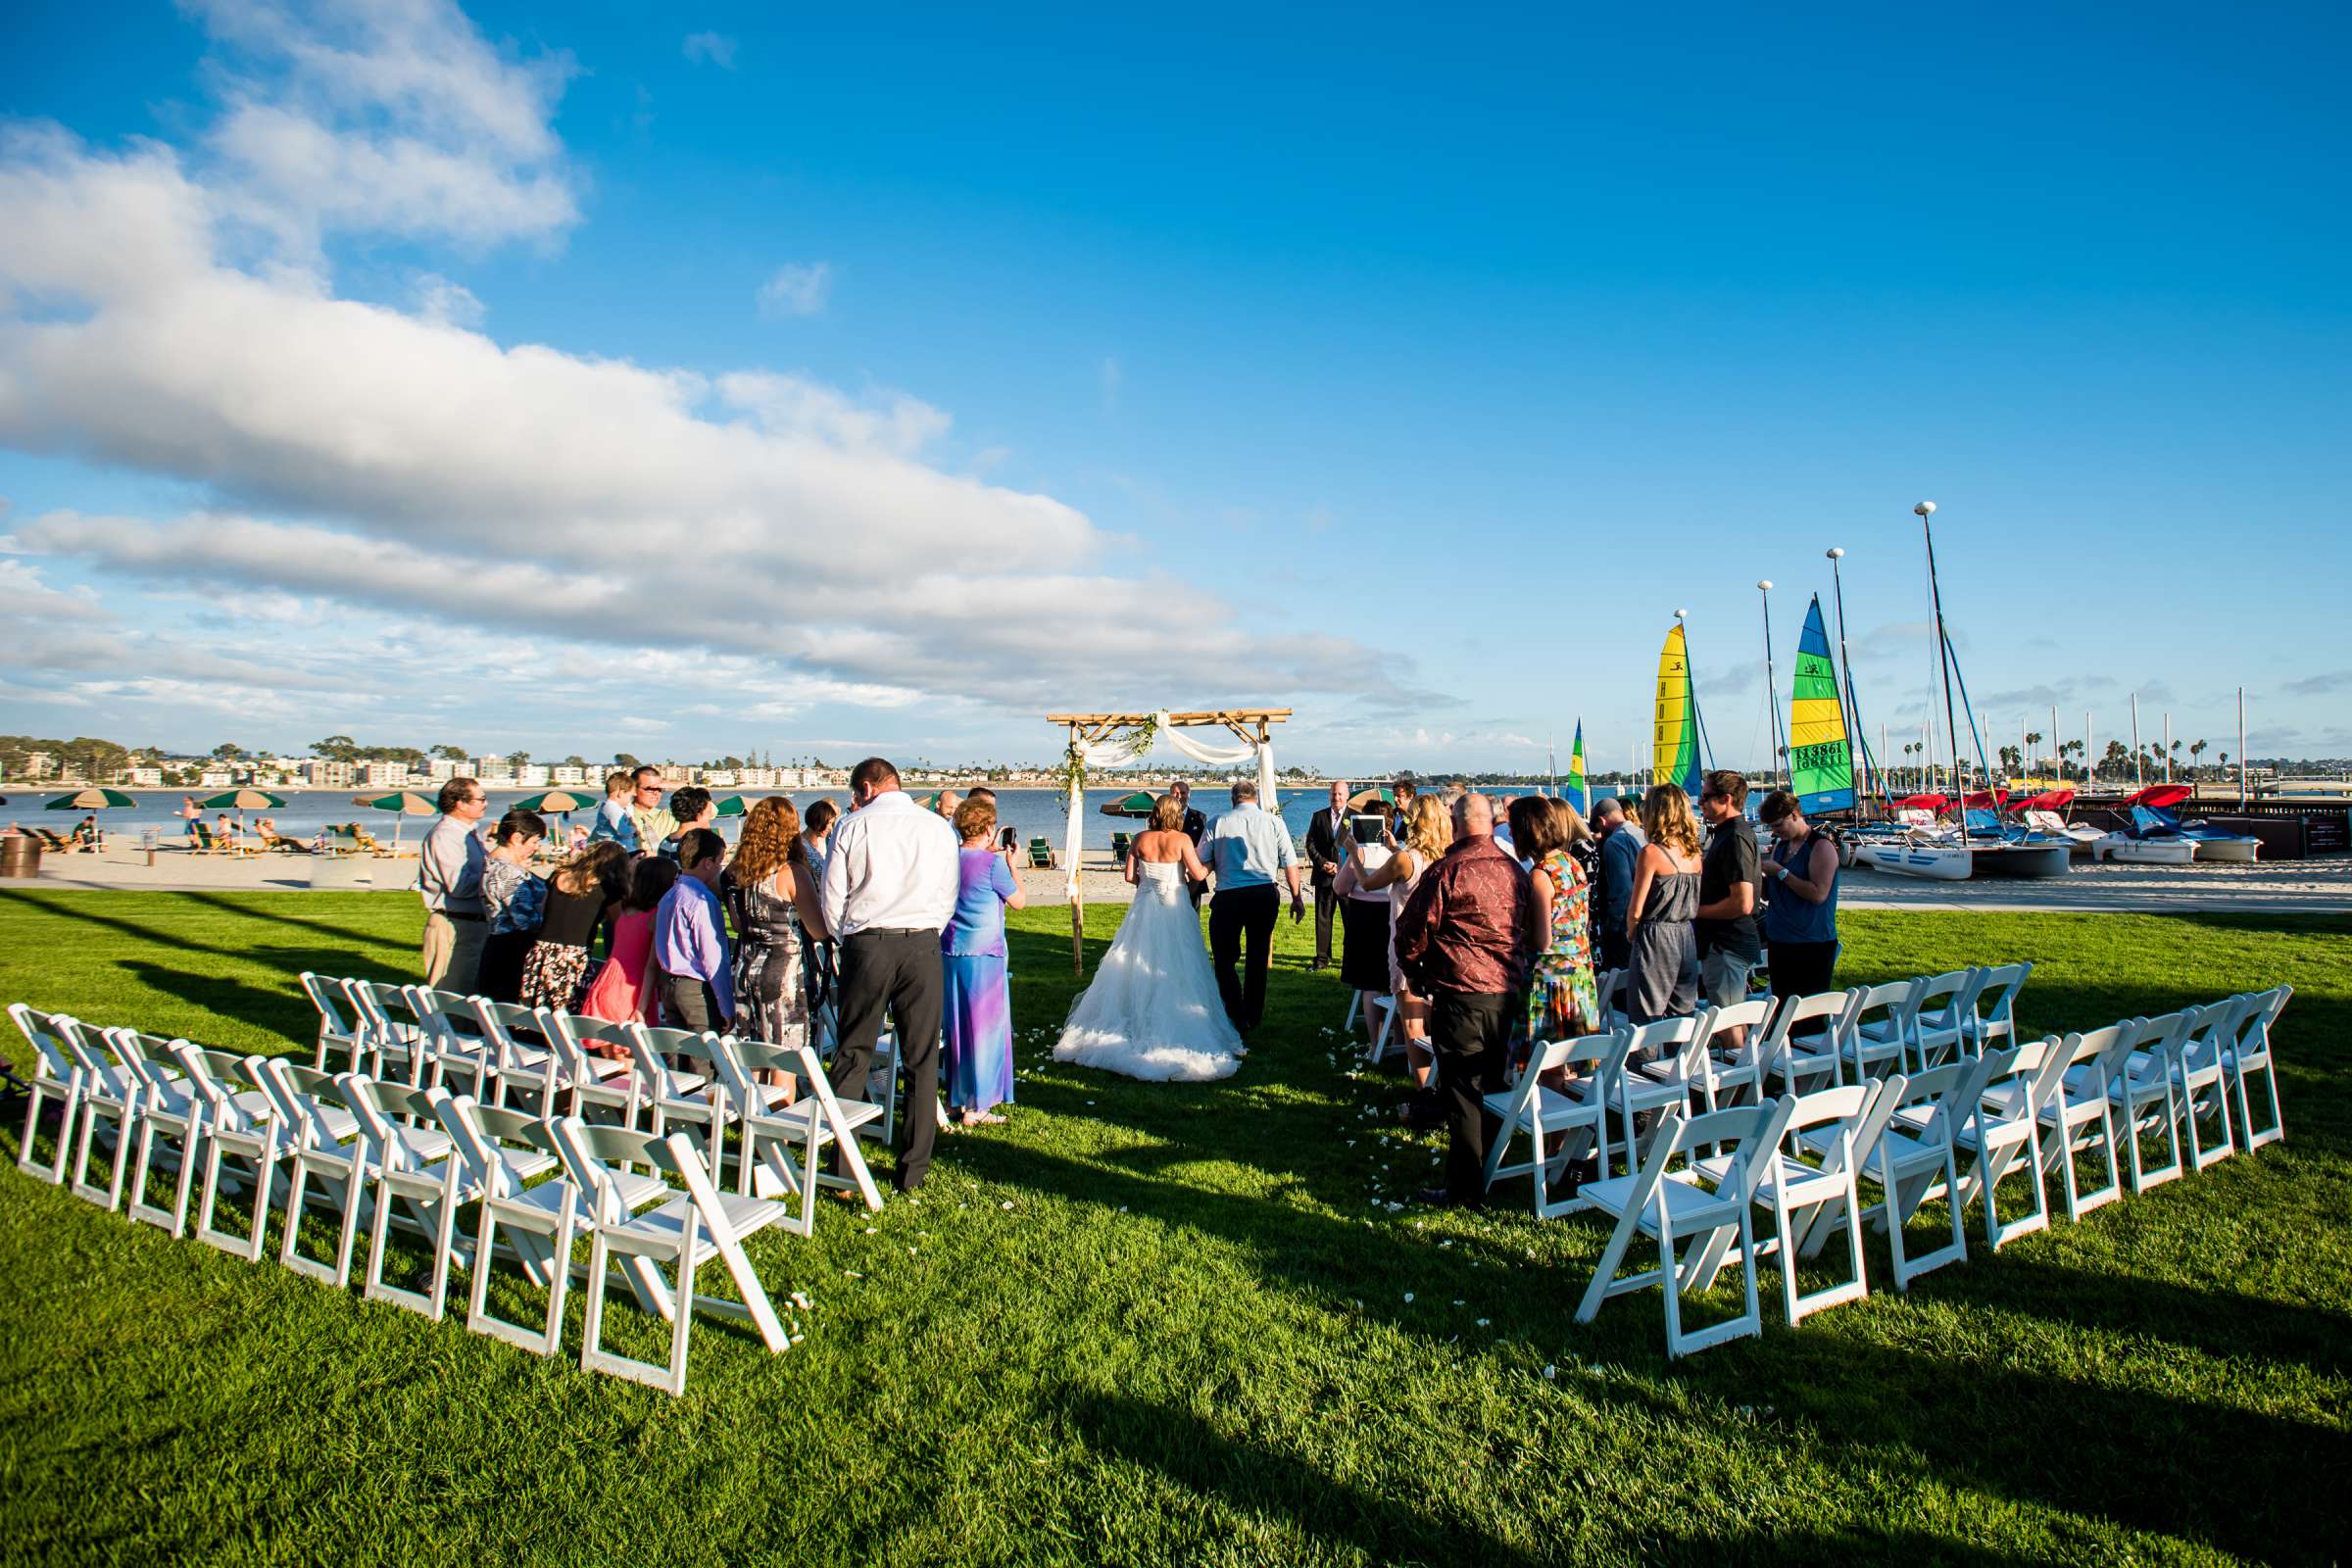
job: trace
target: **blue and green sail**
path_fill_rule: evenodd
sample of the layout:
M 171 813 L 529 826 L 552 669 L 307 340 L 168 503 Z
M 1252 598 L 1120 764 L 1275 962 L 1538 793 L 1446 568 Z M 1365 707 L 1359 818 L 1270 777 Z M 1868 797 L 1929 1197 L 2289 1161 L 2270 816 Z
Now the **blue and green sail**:
M 1818 596 L 1814 597 L 1808 612 L 1797 652 L 1790 716 L 1789 773 L 1800 810 L 1808 814 L 1851 808 L 1855 803 L 1852 754 Z
M 1697 713 L 1684 628 L 1679 622 L 1668 632 L 1660 659 L 1653 735 L 1653 784 L 1677 784 L 1695 799 L 1702 786 Z
M 1563 796 L 1576 807 L 1580 814 L 1590 815 L 1591 806 L 1585 751 L 1580 718 L 1577 725 L 1572 750 L 1569 774 Z

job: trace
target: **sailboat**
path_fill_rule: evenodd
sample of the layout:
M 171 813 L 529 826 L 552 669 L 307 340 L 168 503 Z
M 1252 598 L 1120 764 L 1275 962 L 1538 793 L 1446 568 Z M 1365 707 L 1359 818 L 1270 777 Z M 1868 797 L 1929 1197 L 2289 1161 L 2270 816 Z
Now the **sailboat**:
M 1820 603 L 1817 594 L 1809 606 L 1796 658 L 1789 716 L 1789 777 L 1799 809 L 1807 816 L 1852 808 L 1855 804 L 1852 753 Z
M 1675 625 L 1667 634 L 1660 659 L 1653 731 L 1653 784 L 1675 784 L 1694 799 L 1701 793 L 1700 734 L 1696 700 L 1692 685 L 1685 630 L 1679 615 Z
M 1591 795 L 1587 773 L 1586 758 L 1580 717 L 1577 724 L 1573 743 L 1566 796 L 1576 808 L 1580 814 L 1589 817 L 1591 813 Z

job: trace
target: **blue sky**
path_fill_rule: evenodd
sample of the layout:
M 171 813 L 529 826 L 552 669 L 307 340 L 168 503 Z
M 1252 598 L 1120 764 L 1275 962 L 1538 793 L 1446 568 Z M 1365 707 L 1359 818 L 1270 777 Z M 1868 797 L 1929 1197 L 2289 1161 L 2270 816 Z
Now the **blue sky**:
M 1654 18 L 1362 9 L 1160 18 L 1032 10 L 407 4 L 362 9 L 214 0 L 192 6 L 14 7 L 0 53 L 0 194 L 34 219 L 0 268 L 0 569 L 16 619 L 0 656 L 0 728 L 190 745 L 299 745 L 323 733 L 533 752 L 1048 757 L 1048 708 L 1261 703 L 1296 707 L 1292 751 L 1332 766 L 1534 763 L 1583 716 L 1597 764 L 1622 765 L 1644 741 L 1658 641 L 1685 607 L 1718 757 L 1762 761 L 1760 578 L 1771 577 L 1781 675 L 1838 544 L 1866 718 L 1915 730 L 1931 662 L 1916 499 L 1935 498 L 1946 610 L 1991 744 L 2032 728 L 2121 735 L 2137 690 L 2143 726 L 2234 751 L 2233 688 L 2248 688 L 2255 754 L 2352 755 L 2352 655 L 2334 634 L 2352 562 L 2337 515 L 2348 477 L 2346 24 L 2337 10 L 2111 7 L 1987 16 L 1701 9 Z

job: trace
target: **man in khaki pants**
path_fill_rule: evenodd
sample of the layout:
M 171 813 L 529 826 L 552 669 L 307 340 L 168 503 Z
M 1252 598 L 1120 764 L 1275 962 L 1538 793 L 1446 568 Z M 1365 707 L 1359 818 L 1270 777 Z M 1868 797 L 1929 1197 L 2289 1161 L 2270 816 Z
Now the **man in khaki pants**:
M 428 913 L 421 948 L 425 983 L 431 988 L 470 992 L 477 983 L 480 956 L 486 934 L 480 883 L 486 853 L 476 828 L 486 809 L 486 793 L 476 778 L 458 776 L 445 783 L 437 802 L 441 815 L 421 844 L 418 888 Z

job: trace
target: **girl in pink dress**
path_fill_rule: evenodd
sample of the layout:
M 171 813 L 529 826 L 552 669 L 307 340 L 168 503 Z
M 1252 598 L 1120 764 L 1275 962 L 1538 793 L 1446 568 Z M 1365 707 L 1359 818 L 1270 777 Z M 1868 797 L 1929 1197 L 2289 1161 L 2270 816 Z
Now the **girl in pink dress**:
M 631 874 L 630 891 L 614 922 L 609 956 L 589 988 L 581 1008 L 583 1015 L 611 1022 L 642 1021 L 650 1025 L 659 1025 L 659 993 L 651 960 L 656 907 L 679 875 L 675 862 L 649 856 L 638 860 Z M 625 1057 L 626 1053 L 615 1047 L 607 1054 Z

